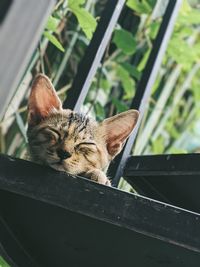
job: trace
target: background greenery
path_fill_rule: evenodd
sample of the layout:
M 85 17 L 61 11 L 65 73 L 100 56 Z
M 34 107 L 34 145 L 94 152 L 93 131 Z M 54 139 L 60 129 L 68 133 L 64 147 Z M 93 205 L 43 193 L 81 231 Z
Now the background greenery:
M 200 59 L 199 26 L 200 21 L 199 10 L 199 1 L 190 1 L 184 0 L 175 28 L 153 88 L 150 100 L 146 108 L 146 112 L 133 150 L 134 154 L 182 153 L 198 151 L 200 145 L 199 130 L 200 132 L 199 114 L 200 92 L 199 87 L 200 81 L 199 76 Z M 19 157 L 23 157 L 26 151 L 26 134 L 27 98 L 30 91 L 30 85 L 35 73 L 44 72 L 51 78 L 61 98 L 64 99 L 76 73 L 77 67 L 94 32 L 105 4 L 106 0 L 67 0 L 62 0 L 57 2 L 53 12 L 49 18 L 41 39 L 23 78 L 12 99 L 3 119 L 0 123 L 0 152 Z M 82 111 L 99 120 L 128 109 L 152 47 L 152 43 L 160 26 L 164 9 L 163 1 L 149 0 L 144 1 L 128 0 L 108 46 L 102 62 L 93 81 L 85 102 Z
M 200 147 L 200 41 L 200 12 L 200 0 L 183 0 L 183 4 L 175 26 L 174 32 L 170 41 L 155 83 L 152 89 L 152 94 L 145 113 L 133 151 L 134 154 L 150 154 L 198 152 Z M 106 0 L 59 0 L 56 5 L 47 23 L 40 41 L 21 82 L 15 93 L 0 125 L 0 152 L 23 158 L 26 152 L 27 100 L 30 90 L 30 86 L 32 79 L 36 73 L 43 72 L 51 78 L 61 98 L 65 98 L 77 71 L 77 67 L 94 32 L 105 4 Z M 136 89 L 150 52 L 152 44 L 161 23 L 164 9 L 163 3 L 168 1 L 145 0 L 141 1 L 135 0 L 128 0 L 108 46 L 102 62 L 98 69 L 82 109 L 82 111 L 99 120 L 128 109 Z M 119 187 L 130 190 L 125 183 L 121 183 Z M 0 257 L 0 267 L 7 266 Z

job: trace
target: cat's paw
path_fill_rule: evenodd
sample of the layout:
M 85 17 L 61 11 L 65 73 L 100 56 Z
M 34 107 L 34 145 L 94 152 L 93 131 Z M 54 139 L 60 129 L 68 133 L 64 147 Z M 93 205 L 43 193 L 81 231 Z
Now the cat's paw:
M 109 186 L 111 186 L 110 180 L 108 179 L 106 175 L 102 172 L 98 174 L 97 181 L 98 183 L 103 184 Z
M 87 177 L 91 178 L 91 180 L 98 182 L 99 184 L 108 185 L 106 186 L 111 186 L 111 182 L 110 181 L 105 174 L 105 173 L 97 169 L 87 172 Z
M 107 180 L 105 184 L 105 185 L 110 186 L 111 186 L 111 183 L 109 179 L 107 177 Z

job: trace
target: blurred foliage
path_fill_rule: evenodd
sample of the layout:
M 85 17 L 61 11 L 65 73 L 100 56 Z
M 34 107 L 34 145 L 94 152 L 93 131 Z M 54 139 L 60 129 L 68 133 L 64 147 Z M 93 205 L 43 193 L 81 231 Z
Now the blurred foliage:
M 9 267 L 9 266 L 0 255 L 0 267 Z
M 85 0 L 75 0 L 77 1 L 72 0 L 68 0 L 68 7 L 71 12 L 75 15 L 81 28 L 89 40 L 90 39 L 91 39 L 96 27 L 96 23 L 97 24 L 95 19 L 83 6 L 84 3 L 85 5 Z
M 200 20 L 198 1 L 190 1 L 184 0 L 178 19 L 155 83 L 152 89 L 152 94 L 146 110 L 133 151 L 134 154 L 183 153 L 196 151 L 200 148 L 199 128 L 200 78 L 199 62 L 200 56 L 199 28 Z M 94 32 L 106 2 L 105 0 L 94 1 L 90 0 L 59 0 L 48 20 L 42 37 L 29 65 L 0 125 L 0 148 L 1 152 L 23 158 L 26 151 L 26 138 L 25 134 L 27 126 L 26 118 L 27 114 L 27 98 L 30 91 L 30 85 L 35 73 L 44 72 L 51 78 L 61 98 L 65 98 L 77 71 L 77 67 Z M 166 4 L 162 1 L 150 0 L 128 0 L 117 24 L 111 40 L 107 48 L 103 59 L 93 80 L 84 104 L 82 111 L 100 120 L 119 112 L 129 109 L 133 97 L 149 56 L 155 38 L 159 29 Z

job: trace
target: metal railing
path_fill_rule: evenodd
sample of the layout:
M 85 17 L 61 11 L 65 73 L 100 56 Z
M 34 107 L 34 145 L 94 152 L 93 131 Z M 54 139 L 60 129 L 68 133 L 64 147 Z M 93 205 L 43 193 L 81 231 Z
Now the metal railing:
M 55 1 L 53 0 L 43 0 L 40 5 L 35 5 L 35 1 L 30 1 L 26 6 L 24 0 L 18 0 L 14 2 L 10 0 L 10 7 L 6 9 L 8 13 L 0 28 L 0 56 L 1 60 L 0 71 L 0 119 L 1 119 L 16 87 L 19 83 L 32 54 L 41 35 L 47 16 L 48 16 Z M 167 45 L 181 4 L 181 0 L 169 1 L 165 11 L 159 31 L 153 43 L 153 47 L 137 88 L 135 96 L 130 107 L 140 110 L 140 120 L 135 130 L 126 143 L 122 152 L 111 165 L 109 169 L 109 175 L 113 181 L 113 185 L 117 187 L 120 177 L 122 176 L 125 164 L 130 153 L 148 100 Z M 125 4 L 125 0 L 109 0 L 106 5 L 103 11 L 96 30 L 90 43 L 86 50 L 85 54 L 79 65 L 78 70 L 71 88 L 68 92 L 67 97 L 63 103 L 63 107 L 73 109 L 79 111 L 86 97 L 95 74 L 99 66 L 107 46 L 108 45 L 117 22 Z M 13 22 L 18 16 L 18 11 L 24 9 L 23 16 L 22 15 L 13 26 Z M 31 27 L 24 27 L 29 19 L 32 19 Z M 15 35 L 10 35 L 11 30 Z M 32 11 L 34 8 L 34 15 Z
M 176 1 L 168 1 L 168 2 L 158 34 L 153 43 L 153 46 L 148 60 L 137 88 L 135 96 L 129 108 L 139 109 L 140 113 L 140 119 L 135 130 L 126 143 L 122 152 L 111 165 L 109 171 L 109 175 L 112 179 L 113 186 L 117 186 L 120 178 L 122 176 L 125 164 L 130 153 L 142 118 L 154 83 L 164 55 L 170 37 L 173 30 L 174 24 L 180 8 L 181 0 Z M 71 88 L 68 93 L 66 100 L 64 102 L 64 108 L 74 109 L 75 111 L 79 111 L 86 97 L 93 79 L 110 39 L 125 2 L 124 0 L 110 0 L 105 7 L 97 28 L 91 41 L 80 64 L 75 78 Z

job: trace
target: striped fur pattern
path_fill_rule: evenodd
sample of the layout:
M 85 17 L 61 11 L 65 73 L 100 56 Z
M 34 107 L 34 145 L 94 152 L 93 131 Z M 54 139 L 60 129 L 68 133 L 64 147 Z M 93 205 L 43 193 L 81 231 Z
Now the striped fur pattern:
M 74 175 L 82 175 L 102 184 L 110 185 L 110 182 L 106 175 L 106 172 L 110 162 L 121 150 L 125 141 L 130 134 L 136 123 L 138 116 L 138 112 L 134 110 L 128 111 L 107 119 L 100 124 L 88 117 L 68 109 L 62 109 L 61 103 L 49 79 L 44 75 L 40 74 L 35 79 L 33 83 L 31 93 L 29 98 L 28 117 L 29 126 L 27 134 L 29 143 L 29 148 L 32 160 L 38 163 L 47 165 L 59 171 L 69 172 Z

